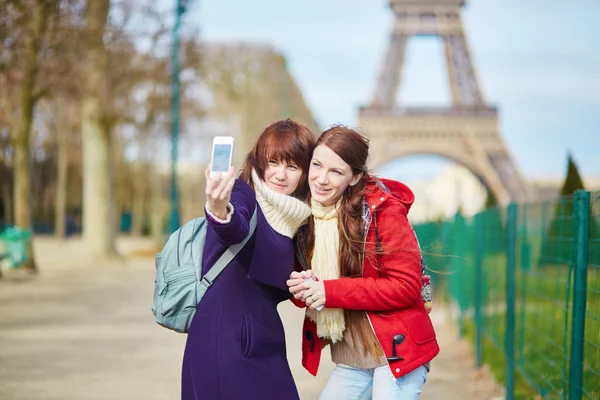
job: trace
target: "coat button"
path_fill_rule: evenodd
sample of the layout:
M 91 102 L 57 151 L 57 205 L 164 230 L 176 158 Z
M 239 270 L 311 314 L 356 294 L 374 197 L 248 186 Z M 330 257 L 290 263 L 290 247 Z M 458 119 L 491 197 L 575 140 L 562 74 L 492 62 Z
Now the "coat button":
M 400 371 L 400 368 L 396 368 L 395 371 L 397 373 L 401 372 Z
M 381 196 L 380 201 L 384 201 L 384 197 L 382 197 Z
M 374 209 L 376 208 L 376 205 L 372 205 L 371 208 Z

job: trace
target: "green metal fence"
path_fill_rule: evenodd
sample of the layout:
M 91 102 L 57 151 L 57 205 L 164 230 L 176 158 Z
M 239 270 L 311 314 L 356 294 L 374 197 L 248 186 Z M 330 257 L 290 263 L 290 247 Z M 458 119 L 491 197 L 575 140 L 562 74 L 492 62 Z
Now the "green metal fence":
M 426 259 L 432 272 L 432 283 L 437 300 L 447 300 L 454 310 L 460 333 L 473 342 L 478 366 L 488 364 L 498 380 L 506 386 L 506 399 L 600 399 L 600 194 L 581 191 L 572 196 L 552 201 L 489 209 L 468 219 L 458 215 L 451 221 L 416 225 L 415 229 L 426 253 Z

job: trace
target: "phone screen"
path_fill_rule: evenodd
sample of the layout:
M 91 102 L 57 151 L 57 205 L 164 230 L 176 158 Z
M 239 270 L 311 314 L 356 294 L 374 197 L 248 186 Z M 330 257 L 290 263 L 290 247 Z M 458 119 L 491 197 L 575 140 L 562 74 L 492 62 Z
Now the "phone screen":
M 229 168 L 230 160 L 230 155 L 232 148 L 232 144 L 215 144 L 213 147 L 213 154 L 211 167 L 211 171 L 216 172 L 228 172 Z

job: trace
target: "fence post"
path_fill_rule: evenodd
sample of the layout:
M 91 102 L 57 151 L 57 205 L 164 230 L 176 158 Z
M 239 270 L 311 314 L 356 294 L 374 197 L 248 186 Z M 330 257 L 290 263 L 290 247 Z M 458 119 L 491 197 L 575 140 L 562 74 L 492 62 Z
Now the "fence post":
M 527 308 L 528 280 L 528 276 L 531 266 L 531 245 L 529 241 L 527 229 L 527 213 L 528 207 L 526 204 L 523 208 L 524 217 L 521 223 L 520 259 L 519 268 L 520 274 L 518 277 L 520 283 L 519 292 L 520 316 L 518 334 L 518 364 L 520 369 L 524 369 L 525 361 L 524 347 L 525 345 L 525 324 Z
M 464 309 L 465 307 L 464 294 L 461 288 L 461 284 L 463 276 L 465 273 L 465 255 L 464 249 L 465 243 L 464 239 L 466 230 L 464 217 L 458 212 L 454 215 L 453 225 L 452 254 L 457 256 L 454 260 L 454 268 L 455 270 L 450 280 L 453 299 L 458 310 L 458 316 L 457 320 L 458 324 L 458 337 L 460 338 L 464 337 Z
M 569 400 L 578 400 L 582 398 L 583 384 L 583 369 L 585 326 L 585 322 L 587 287 L 587 272 L 589 257 L 589 229 L 590 207 L 590 193 L 586 191 L 577 191 L 574 196 L 575 206 L 576 228 L 576 244 L 573 287 L 573 305 L 571 339 L 571 352 L 569 370 L 569 383 L 568 396 Z
M 506 281 L 506 316 L 505 339 L 506 373 L 506 400 L 514 400 L 514 381 L 515 359 L 515 319 L 516 285 L 516 249 L 517 227 L 517 206 L 514 202 L 508 206 L 507 225 L 507 258 Z
M 482 364 L 482 328 L 483 328 L 481 311 L 483 300 L 483 273 L 484 243 L 484 212 L 476 214 L 475 219 L 476 249 L 475 250 L 475 275 L 474 290 L 475 294 L 474 309 L 474 313 L 476 348 L 476 367 L 480 368 Z

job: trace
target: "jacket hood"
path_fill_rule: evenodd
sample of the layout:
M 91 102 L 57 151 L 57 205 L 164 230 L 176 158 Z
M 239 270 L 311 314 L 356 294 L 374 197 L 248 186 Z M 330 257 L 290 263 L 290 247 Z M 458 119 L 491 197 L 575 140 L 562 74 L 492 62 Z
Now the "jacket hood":
M 380 190 L 395 198 L 401 202 L 406 208 L 407 212 L 408 212 L 414 202 L 415 196 L 411 189 L 406 185 L 400 182 L 389 179 L 383 178 L 372 178 L 376 187 L 375 191 L 376 190 Z M 378 185 L 377 181 L 384 186 Z

